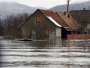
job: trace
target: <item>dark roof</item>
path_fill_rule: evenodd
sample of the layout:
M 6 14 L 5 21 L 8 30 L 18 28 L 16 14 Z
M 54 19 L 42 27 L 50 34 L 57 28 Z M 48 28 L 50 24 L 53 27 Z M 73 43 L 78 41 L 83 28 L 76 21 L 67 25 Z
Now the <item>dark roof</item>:
M 90 12 L 90 10 L 72 10 L 69 12 Z
M 73 10 L 69 12 L 76 21 L 80 24 L 84 21 L 88 21 L 86 22 L 90 23 L 90 10 Z

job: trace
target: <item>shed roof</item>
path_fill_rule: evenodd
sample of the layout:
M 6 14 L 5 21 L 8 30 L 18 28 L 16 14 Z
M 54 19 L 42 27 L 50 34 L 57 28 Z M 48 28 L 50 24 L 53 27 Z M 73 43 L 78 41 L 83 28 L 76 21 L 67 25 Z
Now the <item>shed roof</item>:
M 56 12 L 61 16 L 59 17 L 63 17 L 61 18 L 66 21 L 66 22 L 73 30 L 77 30 L 79 27 L 78 23 L 77 23 L 69 13 L 63 12 Z

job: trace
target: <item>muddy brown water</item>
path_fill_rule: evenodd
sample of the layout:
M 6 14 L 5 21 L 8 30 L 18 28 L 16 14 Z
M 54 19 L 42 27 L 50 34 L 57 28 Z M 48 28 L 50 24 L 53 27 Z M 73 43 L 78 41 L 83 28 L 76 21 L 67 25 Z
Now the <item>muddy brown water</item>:
M 3 68 L 90 68 L 90 41 L 89 39 L 85 40 L 63 40 L 59 39 L 57 40 L 53 40 L 47 41 L 43 40 L 35 41 L 24 41 L 8 40 L 0 40 L 0 52 L 1 50 L 0 57 L 1 55 L 0 60 L 0 67 Z

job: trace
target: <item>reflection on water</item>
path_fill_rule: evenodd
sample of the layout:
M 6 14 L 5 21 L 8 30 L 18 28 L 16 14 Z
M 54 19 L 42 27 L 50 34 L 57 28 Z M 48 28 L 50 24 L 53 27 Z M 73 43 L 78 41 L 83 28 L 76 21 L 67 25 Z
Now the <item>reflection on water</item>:
M 89 38 L 88 40 L 66 40 L 56 39 L 58 40 L 42 41 L 24 41 L 8 40 L 0 40 L 0 45 L 1 55 L 0 53 L 1 57 L 0 66 L 2 68 L 90 68 L 90 42 Z

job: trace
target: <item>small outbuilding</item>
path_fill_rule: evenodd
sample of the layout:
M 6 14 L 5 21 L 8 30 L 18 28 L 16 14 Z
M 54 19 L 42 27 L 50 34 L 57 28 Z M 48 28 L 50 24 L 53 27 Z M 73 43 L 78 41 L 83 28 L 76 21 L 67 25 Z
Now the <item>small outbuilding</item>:
M 76 21 L 72 18 L 70 14 L 63 12 L 57 12 L 55 13 L 52 11 L 45 10 L 37 9 L 33 14 L 29 16 L 27 20 L 22 23 L 19 27 L 21 30 L 22 35 L 21 33 L 22 37 L 22 38 L 37 39 L 42 39 L 57 38 L 67 38 L 67 36 L 69 33 L 70 35 L 72 31 L 77 31 L 77 30 L 79 27 Z

